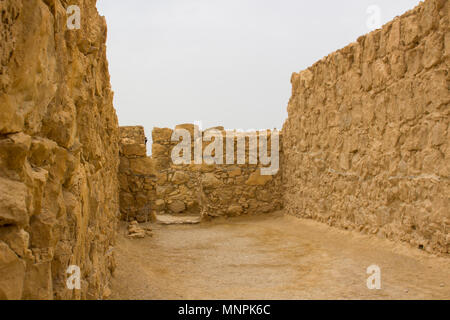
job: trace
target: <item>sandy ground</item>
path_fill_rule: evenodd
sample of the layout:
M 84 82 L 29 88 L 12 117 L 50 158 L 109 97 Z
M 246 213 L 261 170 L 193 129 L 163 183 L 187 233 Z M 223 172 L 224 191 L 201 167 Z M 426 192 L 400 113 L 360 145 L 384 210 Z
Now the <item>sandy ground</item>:
M 450 299 L 450 258 L 433 256 L 418 249 L 350 231 L 343 231 L 315 222 L 275 213 L 268 215 L 216 220 L 195 225 L 153 225 L 154 233 L 153 237 L 137 240 L 131 240 L 125 237 L 125 225 L 122 225 L 116 248 L 117 266 L 112 286 L 112 299 Z M 367 267 L 374 264 L 381 268 L 381 290 L 371 290 L 367 288 L 366 281 L 369 276 L 366 272 Z

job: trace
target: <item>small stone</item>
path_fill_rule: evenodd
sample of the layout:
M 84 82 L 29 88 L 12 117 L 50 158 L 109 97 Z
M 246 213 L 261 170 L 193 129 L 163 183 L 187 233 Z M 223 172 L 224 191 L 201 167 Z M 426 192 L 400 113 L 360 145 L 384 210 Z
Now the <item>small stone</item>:
M 103 299 L 106 299 L 110 297 L 112 293 L 110 288 L 106 287 L 104 290 L 103 295 Z
M 186 208 L 185 204 L 183 201 L 179 200 L 175 200 L 167 206 L 173 213 L 179 213 L 183 212 Z
M 203 176 L 202 181 L 202 186 L 206 188 L 215 188 L 221 185 L 223 183 L 218 179 L 217 179 L 213 173 L 207 173 Z
M 236 168 L 238 169 L 235 169 L 229 172 L 228 175 L 231 178 L 233 178 L 241 175 L 242 173 L 240 168 Z
M 155 210 L 159 212 L 160 211 L 164 210 L 165 208 L 165 201 L 162 199 L 157 199 L 155 202 Z
M 243 210 L 242 206 L 238 205 L 232 205 L 228 207 L 227 212 L 229 215 L 236 216 L 240 216 L 238 215 L 242 214 Z
M 176 171 L 178 172 L 175 172 L 171 180 L 173 183 L 177 185 L 182 184 L 188 181 L 189 180 L 189 176 L 185 173 L 180 171 Z
M 128 235 L 129 238 L 134 239 L 140 239 L 145 238 L 146 234 L 145 232 L 135 232 L 137 233 L 132 233 Z

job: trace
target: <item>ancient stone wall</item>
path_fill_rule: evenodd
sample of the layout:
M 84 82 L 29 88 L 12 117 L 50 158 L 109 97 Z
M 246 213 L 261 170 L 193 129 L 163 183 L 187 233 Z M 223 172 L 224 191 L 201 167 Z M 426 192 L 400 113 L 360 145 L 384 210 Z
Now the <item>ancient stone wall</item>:
M 177 125 L 175 129 L 183 129 L 189 131 L 191 142 L 191 163 L 175 164 L 172 160 L 172 151 L 180 143 L 181 139 L 172 141 L 173 130 L 168 128 L 154 128 L 152 134 L 153 143 L 152 148 L 152 157 L 145 157 L 145 139 L 143 127 L 122 127 L 120 178 L 121 184 L 121 210 L 123 219 L 136 219 L 141 222 L 152 218 L 153 212 L 160 214 L 184 214 L 208 216 L 235 216 L 243 214 L 264 213 L 282 209 L 282 194 L 281 175 L 279 170 L 276 175 L 262 175 L 260 171 L 262 163 L 249 164 L 249 150 L 250 144 L 247 137 L 245 148 L 246 159 L 244 164 L 237 164 L 237 137 L 233 141 L 234 145 L 233 150 L 236 160 L 234 164 L 226 164 L 226 155 L 227 133 L 220 127 L 208 129 L 215 129 L 222 134 L 223 140 L 224 155 L 223 164 L 209 164 L 202 162 L 196 165 L 194 159 L 195 151 L 194 145 L 195 129 L 203 141 L 206 130 L 202 133 L 192 124 Z M 215 140 L 202 142 L 201 154 Z M 271 156 L 271 138 L 269 133 L 268 142 L 268 155 Z
M 243 214 L 262 213 L 278 210 L 282 208 L 282 188 L 280 171 L 275 175 L 268 175 L 264 176 L 260 174 L 261 162 L 254 164 L 249 164 L 249 138 L 246 138 L 245 152 L 246 156 L 244 164 L 237 164 L 237 137 L 233 138 L 234 164 L 227 164 L 226 158 L 227 132 L 221 127 L 211 128 L 200 132 L 196 126 L 190 124 L 178 125 L 175 129 L 184 129 L 189 131 L 191 139 L 191 164 L 174 164 L 171 159 L 173 149 L 181 140 L 171 141 L 173 130 L 165 128 L 154 128 L 153 135 L 152 156 L 159 174 L 157 182 L 156 193 L 157 197 L 156 208 L 158 213 L 196 213 L 205 216 L 235 216 Z M 208 164 L 204 161 L 200 164 L 195 163 L 194 139 L 196 129 L 198 137 L 202 140 L 202 154 L 214 140 L 206 142 L 205 133 L 214 130 L 221 133 L 223 138 L 223 164 Z M 269 135 L 268 147 L 269 155 L 271 143 Z
M 154 128 L 152 132 L 152 156 L 157 172 L 156 195 L 155 209 L 157 214 L 171 213 L 172 214 L 200 214 L 199 191 L 198 187 L 200 172 L 193 164 L 187 165 L 176 165 L 172 162 L 171 155 L 171 150 L 179 143 L 170 141 L 174 130 L 167 128 Z M 175 129 L 185 129 L 189 131 L 191 140 L 191 159 L 193 162 L 194 140 L 194 125 L 178 125 Z
M 269 167 L 262 164 L 259 158 L 259 142 L 261 138 L 261 133 L 257 132 L 251 133 L 255 139 L 255 145 L 252 146 L 250 142 L 251 137 L 245 137 L 245 133 L 238 133 L 234 131 L 225 131 L 220 127 L 223 136 L 224 156 L 223 165 L 198 165 L 196 169 L 200 171 L 199 186 L 201 212 L 203 216 L 238 216 L 244 214 L 252 214 L 273 212 L 282 209 L 282 194 L 283 190 L 280 165 L 282 167 L 282 155 L 281 142 L 282 138 L 279 134 L 280 145 L 277 153 L 279 159 L 278 170 L 272 174 L 263 174 L 262 169 Z M 238 150 L 238 139 L 236 135 L 244 134 L 245 140 L 245 163 L 241 164 L 237 164 Z M 231 165 L 226 163 L 226 145 L 232 140 L 235 163 Z M 268 133 L 266 149 L 269 156 L 272 152 L 271 145 L 271 131 L 265 131 Z M 252 162 L 250 157 L 252 150 L 258 155 L 257 163 Z M 205 149 L 210 145 L 206 142 L 203 147 Z M 227 136 L 234 137 L 228 140 Z
M 79 5 L 81 13 L 81 29 L 67 30 L 67 1 L 19 0 L 0 0 L 0 49 L 0 299 L 97 299 L 108 295 L 109 280 L 114 267 L 113 250 L 116 222 L 119 211 L 117 174 L 118 166 L 118 121 L 113 107 L 105 49 L 106 21 L 98 15 L 94 0 L 73 0 L 69 3 Z M 81 273 L 81 289 L 72 291 L 66 287 L 67 269 L 71 265 L 79 266 Z
M 292 95 L 288 108 L 289 116 L 283 128 L 284 162 L 282 168 L 284 180 L 284 204 L 287 213 L 314 219 L 347 229 L 354 229 L 392 239 L 405 241 L 431 252 L 449 253 L 450 247 L 450 181 L 450 132 L 449 128 L 450 96 L 450 44 L 449 21 L 450 2 L 443 0 L 428 0 L 417 7 L 346 47 L 324 58 L 306 70 L 292 76 Z
M 120 127 L 120 162 L 119 171 L 120 193 L 120 201 L 121 219 L 126 221 L 135 220 L 142 222 L 148 221 L 152 216 L 152 212 L 154 209 L 154 203 L 156 199 L 156 193 L 155 189 L 156 181 L 156 172 L 155 167 L 151 158 L 147 156 L 146 139 L 143 127 L 137 126 L 135 127 Z

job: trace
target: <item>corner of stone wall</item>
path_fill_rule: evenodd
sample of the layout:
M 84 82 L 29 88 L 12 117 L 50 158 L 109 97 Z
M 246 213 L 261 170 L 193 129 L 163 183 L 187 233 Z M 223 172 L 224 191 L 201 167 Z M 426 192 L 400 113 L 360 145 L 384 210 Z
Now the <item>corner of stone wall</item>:
M 140 126 L 129 126 L 127 127 L 120 127 L 120 161 L 119 172 L 120 194 L 120 203 L 121 219 L 126 221 L 135 220 L 142 222 L 150 221 L 154 219 L 155 198 L 156 170 L 154 162 L 152 158 L 147 156 L 147 138 L 145 137 L 144 128 Z

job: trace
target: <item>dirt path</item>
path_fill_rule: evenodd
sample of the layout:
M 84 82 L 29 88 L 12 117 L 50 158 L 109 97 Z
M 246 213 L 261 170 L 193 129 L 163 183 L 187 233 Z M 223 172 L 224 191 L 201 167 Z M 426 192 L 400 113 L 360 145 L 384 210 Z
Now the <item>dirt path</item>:
M 154 225 L 154 237 L 134 241 L 124 237 L 125 225 L 121 230 L 116 249 L 118 267 L 113 282 L 113 299 L 414 299 L 450 299 L 450 258 L 433 256 L 416 249 L 354 232 L 338 230 L 316 222 L 298 219 L 278 213 L 264 216 L 217 220 L 196 225 Z M 369 290 L 366 285 L 366 269 L 374 263 L 381 268 L 381 290 Z

